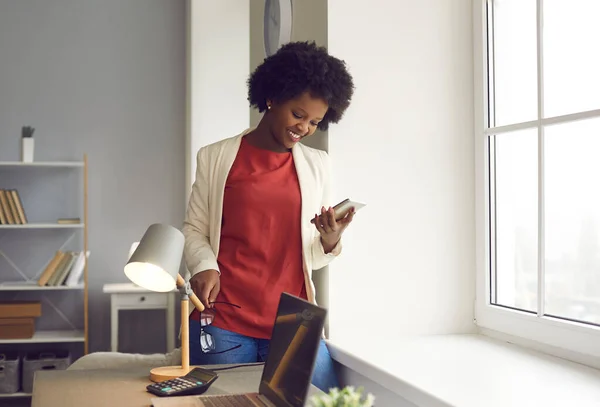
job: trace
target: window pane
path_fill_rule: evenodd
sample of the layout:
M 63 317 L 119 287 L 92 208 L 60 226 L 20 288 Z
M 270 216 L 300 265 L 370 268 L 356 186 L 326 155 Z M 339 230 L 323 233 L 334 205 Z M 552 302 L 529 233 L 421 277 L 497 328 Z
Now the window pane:
M 495 187 L 496 243 L 495 248 L 496 258 L 495 291 L 492 296 L 496 304 L 537 312 L 537 246 L 538 242 L 537 219 L 537 169 L 538 157 L 537 129 L 528 130 L 495 136 Z
M 543 33 L 544 47 L 544 116 L 549 117 L 600 108 L 600 55 L 597 51 L 600 37 L 600 25 L 598 21 L 600 14 L 600 0 L 544 0 L 544 29 Z
M 493 39 L 494 72 L 490 72 L 493 76 L 494 85 L 492 104 L 494 110 L 496 126 L 537 119 L 537 47 L 536 24 L 536 0 L 493 0 L 493 26 L 491 35 Z
M 600 119 L 589 120 L 547 127 L 545 133 L 545 313 L 551 315 L 600 324 L 600 183 L 600 161 L 597 156 L 600 149 Z

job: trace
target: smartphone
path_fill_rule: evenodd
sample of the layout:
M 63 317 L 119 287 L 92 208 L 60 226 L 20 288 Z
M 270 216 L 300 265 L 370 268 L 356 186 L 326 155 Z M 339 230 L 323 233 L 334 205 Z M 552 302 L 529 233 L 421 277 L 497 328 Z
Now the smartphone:
M 352 207 L 357 211 L 367 205 L 358 201 L 353 201 L 348 198 L 342 201 L 333 207 L 336 220 L 339 220 L 345 217 Z M 315 218 L 311 219 L 311 223 L 314 223 L 314 219 Z

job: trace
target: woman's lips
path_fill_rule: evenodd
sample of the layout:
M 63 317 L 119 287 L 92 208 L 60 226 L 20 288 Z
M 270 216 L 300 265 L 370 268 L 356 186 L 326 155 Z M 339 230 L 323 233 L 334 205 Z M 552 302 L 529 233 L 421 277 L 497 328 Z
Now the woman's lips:
M 288 136 L 295 142 L 299 141 L 299 140 L 303 137 L 298 134 L 288 129 L 287 132 Z

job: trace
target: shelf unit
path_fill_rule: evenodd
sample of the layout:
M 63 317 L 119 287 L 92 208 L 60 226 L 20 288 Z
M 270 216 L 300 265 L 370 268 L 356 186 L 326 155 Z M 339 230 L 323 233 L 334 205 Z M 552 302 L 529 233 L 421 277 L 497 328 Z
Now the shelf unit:
M 82 284 L 75 286 L 38 286 L 35 279 L 19 282 L 0 283 L 0 293 L 28 293 L 33 296 L 37 293 L 58 293 L 53 295 L 62 295 L 61 292 L 71 292 L 83 290 L 83 330 L 78 329 L 66 330 L 37 330 L 32 338 L 22 339 L 0 339 L 0 345 L 38 344 L 79 343 L 83 344 L 83 356 L 89 353 L 88 335 L 89 331 L 88 257 L 84 255 L 83 279 Z M 33 171 L 56 168 L 82 170 L 83 208 L 83 216 L 82 223 L 72 224 L 61 224 L 54 222 L 37 222 L 22 224 L 0 224 L 0 231 L 5 235 L 19 230 L 23 233 L 36 230 L 45 229 L 50 230 L 54 229 L 81 230 L 82 236 L 83 254 L 88 253 L 88 163 L 87 154 L 83 154 L 83 161 L 57 161 L 35 162 L 0 161 L 0 175 L 4 168 L 13 171 L 20 171 L 29 168 Z M 0 394 L 0 398 L 24 398 L 31 397 L 30 393 L 19 392 L 10 394 Z M 0 269 L 0 282 L 2 276 Z M 0 189 L 4 186 L 0 184 Z

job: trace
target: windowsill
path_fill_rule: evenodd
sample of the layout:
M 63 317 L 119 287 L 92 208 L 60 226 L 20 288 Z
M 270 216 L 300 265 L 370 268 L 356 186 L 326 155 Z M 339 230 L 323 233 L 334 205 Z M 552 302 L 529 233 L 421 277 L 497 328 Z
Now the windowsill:
M 367 345 L 329 342 L 330 353 L 336 361 L 399 395 L 418 406 L 491 407 L 543 406 L 547 407 L 571 405 L 579 407 L 597 406 L 600 399 L 600 371 L 589 367 L 537 352 L 481 335 L 447 335 L 410 337 L 393 340 L 381 340 L 371 337 Z

